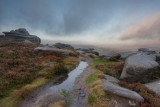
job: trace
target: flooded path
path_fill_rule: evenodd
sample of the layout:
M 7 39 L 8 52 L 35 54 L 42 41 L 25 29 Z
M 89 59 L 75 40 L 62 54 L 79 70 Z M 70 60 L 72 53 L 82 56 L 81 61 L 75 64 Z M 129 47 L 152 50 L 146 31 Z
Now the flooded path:
M 80 61 L 79 65 L 73 70 L 68 74 L 67 78 L 66 78 L 63 76 L 59 78 L 56 80 L 50 81 L 50 82 L 45 84 L 44 86 L 40 87 L 40 89 L 35 90 L 31 95 L 20 104 L 20 107 L 33 107 L 39 105 L 45 107 L 52 103 L 53 103 L 60 100 L 65 100 L 64 96 L 60 93 L 63 91 L 67 92 L 68 93 L 72 91 L 74 84 L 75 81 L 78 76 L 87 68 L 88 64 L 88 63 L 84 61 Z M 52 85 L 56 83 L 57 82 L 55 81 L 63 81 L 60 84 Z

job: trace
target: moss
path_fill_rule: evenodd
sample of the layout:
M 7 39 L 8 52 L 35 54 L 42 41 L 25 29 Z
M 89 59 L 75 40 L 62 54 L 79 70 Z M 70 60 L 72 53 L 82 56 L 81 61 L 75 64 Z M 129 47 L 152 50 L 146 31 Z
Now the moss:
M 95 103 L 96 101 L 96 97 L 94 95 L 90 94 L 88 96 L 88 103 L 91 104 Z
M 90 75 L 86 78 L 86 82 L 87 86 L 89 86 L 95 82 L 98 78 L 99 77 L 95 74 L 97 73 L 94 73 Z

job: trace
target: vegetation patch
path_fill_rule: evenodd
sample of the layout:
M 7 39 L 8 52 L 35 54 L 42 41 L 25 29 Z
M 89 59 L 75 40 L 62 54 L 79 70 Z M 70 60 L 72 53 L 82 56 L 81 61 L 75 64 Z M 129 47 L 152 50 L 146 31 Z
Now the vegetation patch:
M 17 90 L 15 90 L 11 93 L 10 93 L 9 97 L 7 97 L 3 99 L 0 100 L 0 106 L 5 107 L 17 107 L 17 106 L 22 99 L 23 99 L 33 90 L 44 84 L 47 80 L 43 78 L 39 78 L 35 80 L 30 84 L 26 85 L 23 87 Z
M 97 64 L 96 67 L 98 70 L 103 71 L 104 74 L 107 74 L 117 78 L 119 78 L 123 69 L 124 65 L 124 62 L 111 62 L 109 61 L 105 64 Z
M 120 85 L 131 90 L 135 91 L 141 95 L 145 100 L 145 102 L 141 104 L 141 107 L 160 107 L 160 98 L 157 94 L 156 96 L 156 93 L 149 89 L 144 85 L 140 83 L 134 83 L 130 84 L 126 82 L 121 82 L 123 81 L 119 82 L 119 86 Z
M 60 64 L 55 65 L 51 71 L 47 73 L 49 74 L 46 75 L 46 78 L 50 79 L 58 76 L 63 74 L 67 74 L 68 73 L 68 69 L 64 66 L 66 65 L 60 63 Z
M 92 107 L 105 107 L 107 106 L 106 101 L 109 100 L 110 100 L 110 95 L 104 92 L 101 85 L 102 85 L 101 78 L 99 78 L 99 75 L 103 75 L 103 72 L 97 69 L 96 66 L 98 64 L 104 64 L 107 62 L 98 58 L 94 58 L 93 60 L 93 64 L 91 66 L 95 72 L 94 72 L 86 78 L 86 84 L 90 90 L 90 92 L 88 98 L 88 104 Z
M 65 59 L 63 61 L 64 64 L 69 71 L 70 71 L 76 67 L 79 63 L 80 59 L 77 57 L 65 57 Z
M 0 94 L 0 104 L 1 106 L 1 102 L 5 107 L 9 104 L 12 104 L 14 100 L 15 104 L 16 104 L 20 101 L 19 100 L 24 98 L 27 94 L 37 87 L 43 83 L 44 82 L 41 81 L 46 80 L 47 80 L 60 75 L 62 74 L 66 74 L 70 69 L 75 67 L 79 62 L 79 58 L 78 57 L 70 56 L 64 56 L 59 52 L 41 51 L 35 50 L 36 47 L 41 45 L 39 45 L 30 43 L 15 43 L 7 42 L 9 43 L 4 42 L 6 43 L 0 43 Z M 40 78 L 43 78 L 43 80 L 40 79 L 39 83 L 40 82 L 42 82 L 36 85 L 33 85 L 33 82 L 38 81 L 36 80 Z M 45 66 L 46 63 L 51 63 L 49 62 L 53 62 L 56 63 L 49 66 Z M 18 95 L 13 96 L 17 91 Z M 6 103 L 4 102 L 12 102 L 10 103 Z
M 86 85 L 89 86 L 95 82 L 98 78 L 99 77 L 95 74 L 97 73 L 93 73 L 87 77 L 86 80 Z
M 66 105 L 65 101 L 64 100 L 60 100 L 60 101 L 53 103 L 55 104 L 50 104 L 49 107 L 65 107 Z

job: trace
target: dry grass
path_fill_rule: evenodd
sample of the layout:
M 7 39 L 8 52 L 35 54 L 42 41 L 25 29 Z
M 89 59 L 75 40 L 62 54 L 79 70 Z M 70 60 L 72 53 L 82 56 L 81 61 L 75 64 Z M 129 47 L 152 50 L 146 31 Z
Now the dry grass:
M 104 74 L 107 74 L 117 78 L 119 78 L 124 66 L 124 62 L 108 62 L 105 64 L 97 64 L 96 67 L 97 69 L 104 72 Z
M 76 67 L 78 64 L 80 60 L 78 57 L 66 57 L 63 61 L 63 62 L 69 71 Z
M 144 85 L 140 83 L 134 83 L 130 84 L 126 82 L 119 82 L 120 85 L 131 90 L 138 92 L 145 100 L 145 102 L 141 104 L 141 107 L 160 107 L 160 98 L 157 94 L 156 96 L 156 93 L 149 89 Z
M 17 106 L 21 100 L 25 98 L 31 91 L 37 88 L 46 82 L 47 80 L 43 78 L 39 78 L 35 80 L 30 84 L 26 85 L 23 87 L 17 90 L 15 90 L 8 96 L 10 97 L 5 98 L 0 100 L 0 107 L 17 107 Z
M 53 103 L 55 104 L 50 104 L 49 107 L 65 107 L 66 105 L 65 101 L 64 100 L 60 100 L 60 101 Z
M 106 99 L 107 101 L 108 99 L 109 98 L 103 90 L 101 86 L 102 83 L 100 78 L 98 78 L 98 75 L 102 75 L 103 72 L 102 72 L 98 70 L 95 71 L 95 72 L 90 75 L 86 78 L 86 84 L 90 90 L 90 92 L 88 98 L 88 104 L 92 107 L 107 107 L 107 105 L 105 103 Z

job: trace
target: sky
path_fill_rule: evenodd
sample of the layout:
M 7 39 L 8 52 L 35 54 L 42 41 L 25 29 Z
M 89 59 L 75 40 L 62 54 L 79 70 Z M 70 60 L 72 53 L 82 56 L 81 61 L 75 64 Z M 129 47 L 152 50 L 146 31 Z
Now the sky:
M 136 46 L 143 47 L 159 47 L 160 43 L 160 0 L 0 0 L 0 32 L 13 30 L 19 28 L 26 28 L 30 33 L 39 36 L 43 40 L 52 40 L 67 41 L 73 43 L 85 44 L 89 44 L 113 47 L 132 47 Z

